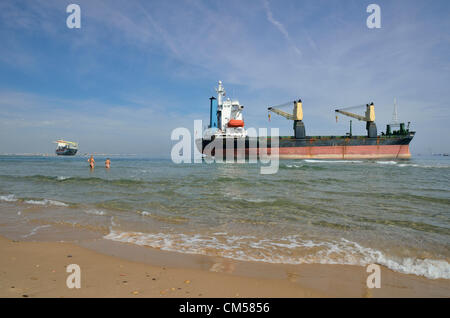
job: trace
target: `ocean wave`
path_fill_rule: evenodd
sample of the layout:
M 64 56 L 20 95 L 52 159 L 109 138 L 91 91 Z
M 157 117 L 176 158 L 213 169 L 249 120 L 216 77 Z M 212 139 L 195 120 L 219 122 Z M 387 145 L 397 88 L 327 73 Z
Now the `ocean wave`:
M 88 209 L 83 211 L 87 214 L 93 215 L 104 216 L 108 214 L 102 210 L 92 209 Z
M 186 223 L 189 221 L 186 217 L 174 215 L 162 215 L 145 211 L 137 211 L 136 213 L 144 217 L 150 217 L 157 221 L 166 223 L 175 224 L 181 224 Z
M 377 164 L 391 165 L 395 165 L 398 163 L 395 161 L 376 161 Z
M 337 164 L 349 164 L 362 163 L 365 161 L 355 160 L 333 160 L 311 159 L 305 159 L 300 162 L 292 163 L 285 163 L 280 165 L 281 170 L 282 169 L 289 169 L 312 170 L 326 170 L 330 165 Z
M 374 263 L 382 265 L 401 273 L 418 275 L 433 279 L 443 278 L 450 279 L 450 264 L 444 260 L 397 257 L 389 256 L 381 251 L 363 246 L 357 243 L 348 240 L 316 242 L 311 240 L 304 240 L 295 235 L 274 239 L 259 239 L 250 235 L 246 236 L 226 235 L 215 233 L 217 235 L 152 233 L 130 232 L 120 232 L 112 231 L 103 238 L 111 240 L 156 248 L 163 250 L 193 254 L 198 254 L 224 257 L 244 261 L 255 261 L 273 263 L 296 264 L 340 264 L 365 266 Z
M 305 159 L 304 162 L 311 163 L 362 163 L 365 161 L 359 160 L 331 160 L 313 159 Z
M 39 200 L 35 200 L 29 199 L 31 200 L 25 200 L 24 203 L 34 205 L 50 206 L 48 205 L 55 206 L 64 207 L 68 207 L 69 205 L 65 203 L 59 201 L 46 199 Z
M 142 180 L 125 178 L 119 179 L 106 179 L 98 177 L 89 177 L 67 176 L 47 176 L 43 175 L 21 176 L 4 175 L 0 175 L 0 178 L 8 180 L 18 180 L 29 181 L 41 183 L 43 182 L 50 183 L 60 184 L 61 183 L 68 183 L 72 184 L 75 183 L 91 185 L 100 185 L 109 184 L 119 186 L 126 186 L 139 185 L 152 184 L 155 182 L 147 182 Z
M 33 228 L 31 232 L 27 234 L 22 236 L 24 238 L 25 238 L 35 235 L 39 229 L 44 228 L 51 227 L 51 225 L 42 225 L 38 226 L 34 228 Z
M 280 169 L 288 169 L 286 170 L 294 169 L 305 170 L 310 171 L 308 170 L 317 171 L 325 170 L 327 169 L 325 165 L 320 165 L 298 164 L 281 164 L 280 167 Z
M 242 177 L 234 177 L 224 176 L 220 176 L 215 179 L 214 178 L 214 182 L 220 183 L 224 183 L 228 184 L 230 183 L 243 185 L 247 185 L 251 186 L 255 184 L 250 180 Z
M 427 168 L 430 169 L 434 168 L 441 169 L 446 169 L 450 168 L 450 165 L 442 164 L 437 164 L 431 165 L 415 163 L 402 163 L 402 161 L 386 160 L 379 160 L 374 163 L 381 165 L 385 165 L 401 167 Z M 331 164 L 336 163 L 371 163 L 374 161 L 366 160 L 333 160 L 311 159 L 306 159 L 302 161 L 309 164 L 314 163 L 327 163 Z M 296 168 L 306 169 L 309 165 L 295 164 L 285 164 L 280 166 L 283 168 L 291 169 Z
M 448 165 L 431 165 L 413 164 L 399 164 L 396 166 L 401 167 L 414 167 L 418 168 L 435 169 L 446 169 L 450 168 L 450 166 Z
M 13 202 L 15 202 L 19 200 L 12 194 L 8 194 L 10 195 L 4 195 L 0 196 L 0 201 Z
M 272 203 L 276 201 L 275 199 L 271 198 L 253 198 L 247 195 L 248 196 L 244 197 L 242 195 L 225 192 L 223 195 L 225 198 L 230 199 L 234 201 L 243 201 L 251 203 Z
M 49 199 L 25 199 L 17 198 L 14 194 L 10 194 L 8 195 L 4 195 L 0 196 L 0 201 L 11 202 L 23 202 L 23 203 L 32 205 L 49 206 L 68 207 L 69 205 L 63 202 L 58 201 Z
M 253 203 L 268 203 L 266 202 L 272 203 L 276 201 L 275 199 L 271 199 L 255 198 L 237 198 L 237 200 L 242 200 Z

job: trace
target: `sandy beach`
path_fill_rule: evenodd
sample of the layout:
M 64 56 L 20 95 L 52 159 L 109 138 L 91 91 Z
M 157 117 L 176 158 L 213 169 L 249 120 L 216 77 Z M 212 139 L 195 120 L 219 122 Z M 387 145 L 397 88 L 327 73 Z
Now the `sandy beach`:
M 380 297 L 448 297 L 450 293 L 450 283 L 445 279 L 432 280 L 412 275 L 399 274 L 382 267 L 382 285 L 380 289 L 367 289 L 366 284 L 367 275 L 364 267 L 343 265 L 305 265 L 289 266 L 248 262 L 240 262 L 224 259 L 165 252 L 149 248 L 132 246 L 128 244 L 106 242 L 100 239 L 86 244 L 89 248 L 65 242 L 28 242 L 14 241 L 0 237 L 0 297 L 189 297 Z M 66 285 L 66 279 L 71 274 L 66 272 L 66 267 L 70 264 L 78 264 L 81 269 L 81 288 L 69 289 Z M 102 253 L 96 252 L 102 248 Z

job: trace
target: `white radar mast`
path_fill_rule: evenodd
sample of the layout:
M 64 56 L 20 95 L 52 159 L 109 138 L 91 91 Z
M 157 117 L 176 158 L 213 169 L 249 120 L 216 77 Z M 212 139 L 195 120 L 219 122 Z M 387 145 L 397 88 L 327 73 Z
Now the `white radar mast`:
M 392 119 L 392 124 L 393 124 L 397 125 L 398 123 L 398 119 L 397 98 L 394 98 L 394 107 Z
M 223 104 L 223 98 L 225 95 L 225 90 L 222 84 L 222 81 L 219 80 L 218 84 L 218 88 L 216 88 L 216 91 L 218 95 L 218 99 L 217 101 L 219 106 Z

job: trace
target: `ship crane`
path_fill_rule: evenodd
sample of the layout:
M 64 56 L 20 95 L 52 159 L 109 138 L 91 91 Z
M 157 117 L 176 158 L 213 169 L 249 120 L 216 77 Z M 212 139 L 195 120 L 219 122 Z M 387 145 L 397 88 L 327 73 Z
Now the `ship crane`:
M 268 111 L 279 115 L 289 120 L 293 120 L 294 122 L 293 127 L 294 131 L 294 135 L 296 139 L 302 139 L 306 137 L 305 128 L 303 121 L 303 115 L 302 102 L 300 98 L 298 101 L 289 102 L 279 105 L 271 107 L 268 107 Z M 292 114 L 279 109 L 280 108 L 288 106 L 293 104 L 294 105 Z
M 366 111 L 364 115 L 360 115 L 347 111 L 351 109 L 363 107 L 364 105 L 361 105 L 344 108 L 340 109 L 336 109 L 335 112 L 341 114 L 345 115 L 349 117 L 354 118 L 360 121 L 365 121 L 366 123 L 366 128 L 368 133 L 368 137 L 371 138 L 376 138 L 377 136 L 377 128 L 375 122 L 375 115 L 374 104 L 372 103 L 370 104 L 366 104 L 365 107 L 366 107 Z M 337 119 L 337 114 L 336 116 L 336 121 Z

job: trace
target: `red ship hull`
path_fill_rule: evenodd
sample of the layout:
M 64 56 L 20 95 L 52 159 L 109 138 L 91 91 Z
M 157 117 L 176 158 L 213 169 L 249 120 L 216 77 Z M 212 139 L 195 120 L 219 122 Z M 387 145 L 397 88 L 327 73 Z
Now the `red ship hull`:
M 367 145 L 362 146 L 321 146 L 299 147 L 286 147 L 278 148 L 280 159 L 408 159 L 412 156 L 409 150 L 409 145 Z M 249 148 L 245 150 L 247 155 L 258 155 L 271 154 L 271 148 Z
M 271 149 L 278 149 L 278 154 L 280 159 L 409 159 L 411 155 L 409 148 L 409 144 L 414 136 L 415 132 L 411 132 L 400 136 L 378 136 L 375 138 L 371 138 L 360 136 L 346 137 L 348 136 L 326 136 L 308 137 L 301 139 L 296 139 L 292 137 L 283 137 L 277 138 L 276 144 L 272 138 L 261 139 L 249 137 L 243 138 L 213 138 L 213 140 L 198 140 L 198 146 L 205 155 L 221 156 L 229 154 L 236 157 L 263 156 L 267 154 L 271 154 Z

